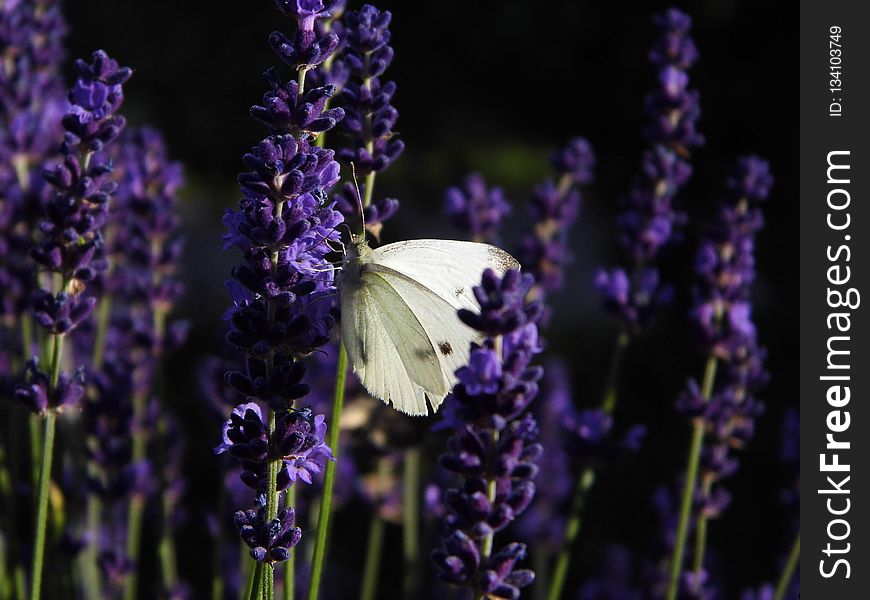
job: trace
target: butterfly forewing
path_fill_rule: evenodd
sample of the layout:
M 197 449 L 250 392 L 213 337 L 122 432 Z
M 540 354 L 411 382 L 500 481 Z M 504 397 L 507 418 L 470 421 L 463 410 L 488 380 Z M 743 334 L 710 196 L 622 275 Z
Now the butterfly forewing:
M 519 263 L 508 253 L 494 246 L 474 242 L 430 239 L 397 242 L 372 250 L 369 261 L 373 264 L 387 267 L 412 279 L 458 308 L 473 308 L 477 306 L 472 290 L 475 285 L 479 285 L 483 271 L 489 267 L 501 275 L 510 268 L 519 268 Z

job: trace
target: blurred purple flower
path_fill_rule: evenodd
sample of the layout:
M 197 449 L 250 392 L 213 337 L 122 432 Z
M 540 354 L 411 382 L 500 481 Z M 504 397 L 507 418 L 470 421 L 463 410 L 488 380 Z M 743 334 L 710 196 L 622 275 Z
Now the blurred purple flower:
M 448 188 L 445 195 L 445 211 L 454 226 L 464 234 L 476 241 L 495 241 L 500 222 L 511 213 L 511 209 L 501 188 L 496 186 L 488 187 L 482 175 L 474 173 L 465 177 L 461 186 Z
M 658 87 L 646 97 L 645 110 L 649 123 L 645 132 L 650 147 L 643 155 L 640 171 L 630 191 L 621 199 L 621 211 L 617 219 L 619 241 L 628 263 L 625 267 L 598 271 L 594 285 L 603 296 L 605 310 L 617 316 L 627 331 L 635 332 L 649 324 L 660 306 L 670 301 L 671 292 L 667 283 L 661 280 L 658 265 L 663 249 L 679 238 L 679 230 L 686 217 L 674 206 L 677 195 L 693 173 L 688 158 L 692 149 L 702 146 L 705 139 L 695 130 L 700 114 L 698 93 L 690 88 L 687 71 L 697 59 L 697 51 L 690 35 L 691 17 L 672 7 L 652 18 L 657 34 L 649 57 L 651 63 L 658 71 Z

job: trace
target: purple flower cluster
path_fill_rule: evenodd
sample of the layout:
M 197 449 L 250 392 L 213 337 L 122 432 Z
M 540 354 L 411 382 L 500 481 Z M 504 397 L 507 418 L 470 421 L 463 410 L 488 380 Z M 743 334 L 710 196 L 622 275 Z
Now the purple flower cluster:
M 497 186 L 489 187 L 481 174 L 473 173 L 465 177 L 461 186 L 448 188 L 445 195 L 445 212 L 455 227 L 473 240 L 481 242 L 494 241 L 502 220 L 511 213 L 511 209 L 502 189 Z
M 342 18 L 345 11 L 345 0 L 336 0 L 330 4 L 330 17 L 319 19 L 315 22 L 315 33 L 320 36 L 330 33 L 338 36 L 339 42 L 333 53 L 320 65 L 318 69 L 310 73 L 311 80 L 316 86 L 333 85 L 337 93 L 341 93 L 350 75 L 347 65 L 341 57 L 347 44 Z
M 132 75 L 130 68 L 121 68 L 101 50 L 93 53 L 92 64 L 79 59 L 75 64 L 77 79 L 69 94 L 70 108 L 61 120 L 66 131 L 62 147 L 63 161 L 52 170 L 43 171 L 44 179 L 54 187 L 53 195 L 43 204 L 44 216 L 39 226 L 42 236 L 30 253 L 40 269 L 53 274 L 61 284 L 59 290 L 40 289 L 34 296 L 32 307 L 35 320 L 52 336 L 62 336 L 68 334 L 91 314 L 97 298 L 85 294 L 88 284 L 107 268 L 102 231 L 109 217 L 108 201 L 117 191 L 117 184 L 111 179 L 112 161 L 96 152 L 118 135 L 125 123 L 124 118 L 115 114 L 123 100 L 122 84 Z M 32 372 L 30 382 L 17 390 L 18 396 L 33 408 L 41 392 L 34 388 L 34 383 L 43 380 Z M 58 404 L 50 403 L 45 409 L 57 409 L 77 402 L 76 393 L 58 397 L 54 394 L 44 394 Z
M 41 208 L 51 190 L 42 179 L 41 172 L 48 162 L 55 160 L 62 135 L 61 119 L 67 107 L 63 79 L 58 71 L 65 58 L 63 39 L 67 28 L 59 7 L 47 0 L 32 2 L 4 2 L 0 9 L 0 51 L 4 58 L 0 67 L 0 187 L 3 191 L 3 201 L 0 205 L 0 322 L 9 328 L 28 311 L 36 283 L 27 256 L 33 244 L 32 236 L 41 216 Z M 19 339 L 3 340 L 4 350 L 13 348 Z M 30 349 L 21 349 L 28 355 Z
M 320 65 L 335 51 L 339 44 L 339 38 L 335 33 L 329 32 L 318 35 L 315 27 L 317 20 L 329 18 L 332 10 L 338 3 L 334 0 L 275 0 L 275 7 L 286 16 L 295 20 L 299 26 L 292 40 L 276 30 L 269 36 L 269 42 L 276 55 L 288 65 L 296 69 L 308 69 Z
M 702 509 L 708 518 L 716 517 L 727 506 L 728 498 L 716 484 L 736 471 L 738 464 L 733 452 L 745 446 L 754 433 L 754 422 L 764 409 L 754 394 L 766 383 L 767 375 L 763 367 L 765 352 L 758 344 L 756 330 L 751 318 L 751 285 L 755 277 L 754 258 L 755 237 L 764 224 L 760 204 L 767 199 L 772 182 L 768 163 L 758 157 L 748 156 L 738 159 L 728 183 L 728 197 L 719 208 L 719 214 L 714 226 L 700 244 L 696 264 L 700 280 L 692 317 L 708 355 L 716 357 L 719 363 L 718 377 L 709 401 L 699 395 L 697 383 L 693 382 L 679 405 L 692 416 L 701 416 L 707 424 L 708 438 L 702 459 L 702 497 L 708 502 Z
M 390 11 L 380 11 L 372 5 L 364 5 L 360 10 L 347 12 L 344 16 L 342 30 L 346 42 L 341 59 L 349 74 L 341 93 L 341 102 L 346 114 L 340 128 L 350 139 L 350 147 L 342 150 L 340 156 L 344 163 L 353 164 L 356 175 L 361 181 L 372 174 L 385 171 L 404 150 L 404 143 L 396 138 L 393 129 L 398 118 L 398 112 L 391 104 L 397 85 L 391 81 L 383 82 L 381 78 L 393 60 L 393 49 L 389 44 L 391 34 L 388 27 L 392 17 Z M 367 225 L 371 229 L 396 213 L 398 202 L 394 199 L 386 199 L 367 203 L 365 216 Z M 352 193 L 345 191 L 346 200 L 340 205 L 347 218 L 351 219 L 358 209 Z M 372 190 L 366 190 L 364 186 L 373 184 L 371 180 L 362 185 L 361 193 L 367 198 L 372 199 Z
M 529 210 L 533 225 L 532 230 L 522 237 L 517 256 L 525 271 L 533 275 L 538 293 L 547 293 L 560 289 L 563 283 L 563 270 L 572 260 L 567 233 L 578 217 L 582 199 L 580 188 L 594 179 L 595 156 L 589 142 L 583 138 L 578 137 L 570 140 L 566 146 L 551 156 L 551 163 L 557 175 L 557 181 L 548 180 L 535 187 L 529 206 Z
M 700 113 L 698 92 L 690 89 L 687 71 L 697 61 L 698 53 L 689 33 L 692 20 L 687 15 L 672 7 L 652 19 L 658 35 L 648 58 L 658 73 L 658 87 L 647 96 L 645 108 L 649 122 L 646 133 L 651 147 L 644 153 L 640 171 L 630 191 L 622 200 L 621 212 L 618 218 L 619 242 L 630 264 L 629 268 L 601 269 L 596 276 L 595 285 L 603 297 L 605 309 L 618 317 L 629 331 L 637 330 L 650 322 L 658 306 L 669 300 L 669 289 L 661 282 L 657 262 L 663 249 L 676 237 L 676 230 L 684 221 L 684 215 L 675 208 L 674 203 L 677 194 L 691 176 L 692 170 L 687 158 L 691 150 L 703 144 L 703 138 L 695 129 Z
M 332 151 L 316 146 L 314 136 L 333 127 L 344 114 L 340 109 L 327 109 L 326 101 L 334 91 L 331 85 L 304 91 L 304 77 L 283 86 L 273 70 L 265 74 L 272 89 L 251 114 L 270 127 L 271 133 L 242 158 L 247 170 L 238 177 L 243 196 L 237 210 L 228 210 L 224 218 L 226 248 L 234 246 L 242 251 L 245 262 L 233 268 L 229 286 L 234 304 L 227 312 L 228 342 L 244 354 L 244 369 L 227 371 L 226 382 L 247 401 L 234 409 L 223 430 L 223 442 L 215 452 L 227 452 L 241 462 L 243 483 L 256 490 L 258 507 L 236 513 L 236 524 L 254 559 L 270 563 L 285 560 L 300 537 L 293 525 L 293 511 L 287 506 L 271 520 L 265 507 L 276 510 L 269 499 L 295 481 L 310 482 L 333 453 L 324 443 L 325 417 L 293 407 L 310 389 L 302 381 L 306 370 L 299 358 L 326 344 L 335 321 L 332 311 L 335 290 L 331 266 L 325 257 L 333 251 L 328 242 L 338 239 L 336 228 L 343 220 L 334 203 L 327 203 L 328 193 L 339 178 L 339 166 Z M 292 42 L 277 32 L 270 38 L 277 56 L 303 73 L 324 61 L 338 45 L 338 37 L 331 33 L 315 35 L 315 21 L 329 16 L 330 3 L 300 0 L 296 2 L 275 2 L 282 12 L 296 19 L 299 28 Z M 278 463 L 276 489 L 269 489 L 269 471 Z
M 534 572 L 516 567 L 526 554 L 525 544 L 510 543 L 493 552 L 493 536 L 511 523 L 526 509 L 533 498 L 541 446 L 536 443 L 539 427 L 527 408 L 537 393 L 542 369 L 530 364 L 532 357 L 541 351 L 536 324 L 542 313 L 541 304 L 527 304 L 526 297 L 533 284 L 533 278 L 510 269 L 501 279 L 488 269 L 474 290 L 481 311 L 459 310 L 460 320 L 486 336 L 482 344 L 473 346 L 468 366 L 456 371 L 459 380 L 444 411 L 444 421 L 453 431 L 446 454 L 441 457 L 442 466 L 462 479 L 462 486 L 445 490 L 444 502 L 448 510 L 443 522 L 443 541 L 431 555 L 441 578 L 449 583 L 470 588 L 480 595 L 518 599 L 521 588 L 533 582 Z

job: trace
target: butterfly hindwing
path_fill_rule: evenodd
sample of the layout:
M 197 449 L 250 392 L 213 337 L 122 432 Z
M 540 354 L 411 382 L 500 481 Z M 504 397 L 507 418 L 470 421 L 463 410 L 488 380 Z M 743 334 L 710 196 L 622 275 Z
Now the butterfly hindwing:
M 413 415 L 427 415 L 427 399 L 442 398 L 448 391 L 435 350 L 418 318 L 392 286 L 380 274 L 364 273 L 358 288 L 342 292 L 342 313 L 351 317 L 343 319 L 343 340 L 355 371 L 366 389 L 373 395 L 394 405 L 397 410 Z
M 439 295 L 430 288 L 424 286 L 417 281 L 381 265 L 371 267 L 374 274 L 380 276 L 404 302 L 410 309 L 423 328 L 434 351 L 438 362 L 446 393 L 439 396 L 430 394 L 429 400 L 436 411 L 447 392 L 452 388 L 456 381 L 455 371 L 468 362 L 471 341 L 481 342 L 480 334 L 462 323 L 458 317 L 454 297 L 450 300 Z

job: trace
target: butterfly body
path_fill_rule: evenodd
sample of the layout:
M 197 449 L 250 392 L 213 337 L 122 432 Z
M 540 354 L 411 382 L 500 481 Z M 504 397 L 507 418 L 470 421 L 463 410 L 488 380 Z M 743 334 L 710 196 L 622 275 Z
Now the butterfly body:
M 347 249 L 337 281 L 340 293 L 342 320 L 342 339 L 354 371 L 370 394 L 411 415 L 424 415 L 437 409 L 456 381 L 455 370 L 468 362 L 470 343 L 480 340 L 480 334 L 459 321 L 457 310 L 461 308 L 473 309 L 476 305 L 472 289 L 477 284 L 484 269 L 491 268 L 500 273 L 520 265 L 509 254 L 493 246 L 478 243 L 443 240 L 409 240 L 371 249 L 363 239 L 354 239 Z

